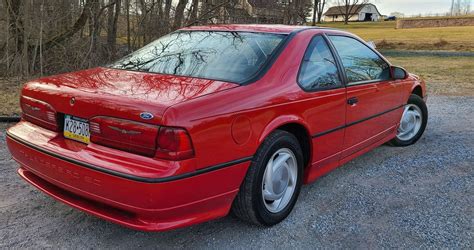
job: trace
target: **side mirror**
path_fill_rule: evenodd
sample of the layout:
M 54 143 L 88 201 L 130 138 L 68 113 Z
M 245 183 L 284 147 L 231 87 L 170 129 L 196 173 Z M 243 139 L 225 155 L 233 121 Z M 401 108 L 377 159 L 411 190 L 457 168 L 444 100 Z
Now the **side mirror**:
M 395 66 L 392 66 L 391 69 L 393 79 L 398 80 L 403 80 L 407 78 L 408 78 L 409 75 L 407 71 L 403 68 Z

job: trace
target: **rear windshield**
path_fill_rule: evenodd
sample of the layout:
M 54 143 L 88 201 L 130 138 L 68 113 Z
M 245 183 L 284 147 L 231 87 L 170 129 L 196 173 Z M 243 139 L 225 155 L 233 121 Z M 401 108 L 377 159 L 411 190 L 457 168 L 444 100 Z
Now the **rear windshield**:
M 242 83 L 251 78 L 263 67 L 287 35 L 264 33 L 234 32 L 208 31 L 178 31 L 160 38 L 140 49 L 113 63 L 108 67 L 120 69 L 156 73 L 212 79 L 238 83 Z

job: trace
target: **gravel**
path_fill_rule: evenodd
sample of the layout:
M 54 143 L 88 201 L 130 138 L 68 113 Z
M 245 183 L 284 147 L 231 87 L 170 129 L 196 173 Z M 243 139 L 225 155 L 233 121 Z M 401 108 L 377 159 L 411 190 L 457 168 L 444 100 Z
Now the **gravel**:
M 33 248 L 39 247 L 84 248 L 134 248 L 138 247 L 157 248 L 304 248 L 384 248 L 413 248 L 473 248 L 474 198 L 474 97 L 454 97 L 432 96 L 429 100 L 430 117 L 426 132 L 417 144 L 406 148 L 380 147 L 348 163 L 310 185 L 304 187 L 293 212 L 285 221 L 271 228 L 264 228 L 246 224 L 231 216 L 195 226 L 162 233 L 149 233 L 134 231 L 96 218 L 57 202 L 24 182 L 15 173 L 17 166 L 6 149 L 4 131 L 5 125 L 0 125 L 0 199 L 0 248 Z

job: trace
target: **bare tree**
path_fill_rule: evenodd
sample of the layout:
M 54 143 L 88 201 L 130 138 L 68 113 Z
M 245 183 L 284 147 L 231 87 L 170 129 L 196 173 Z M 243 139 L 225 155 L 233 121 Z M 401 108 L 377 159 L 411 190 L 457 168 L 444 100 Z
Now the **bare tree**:
M 10 36 L 14 39 L 15 47 L 15 51 L 18 52 L 22 50 L 24 40 L 23 27 L 23 22 L 20 13 L 21 1 L 13 0 L 5 0 L 5 6 L 7 10 L 8 24 Z
M 14 76 L 21 75 L 28 76 L 40 74 L 52 74 L 102 65 L 113 61 L 159 37 L 183 26 L 222 23 L 274 23 L 305 24 L 314 2 L 315 13 L 313 22 L 320 22 L 323 10 L 328 0 L 186 0 L 26 0 L 0 0 L 0 76 Z
M 286 7 L 286 23 L 289 24 L 295 25 L 296 24 L 305 24 L 306 22 L 306 18 L 310 12 L 311 4 L 312 6 L 312 1 L 310 0 L 291 0 L 293 1 L 289 1 L 288 5 Z
M 349 21 L 354 15 L 358 13 L 359 9 L 369 2 L 369 0 L 336 0 L 336 3 L 340 12 L 344 19 L 344 23 L 347 25 Z
M 198 16 L 199 4 L 199 0 L 192 0 L 192 3 L 190 7 L 188 20 L 186 21 L 189 22 L 191 20 L 196 20 Z
M 121 0 L 115 0 L 114 4 L 115 4 L 114 8 L 109 8 L 108 14 L 107 35 L 107 43 L 110 49 L 110 55 L 108 55 L 112 58 L 115 57 L 116 51 L 117 26 L 118 19 L 120 15 L 121 11 Z
M 188 2 L 187 0 L 179 0 L 175 12 L 174 22 L 172 28 L 174 30 L 179 29 L 177 28 L 181 27 L 183 21 L 184 13 L 185 8 Z
M 472 1 L 470 0 L 464 0 L 462 4 L 462 8 L 461 13 L 464 15 L 469 15 L 471 12 L 471 7 Z
M 466 15 L 470 14 L 471 10 L 472 1 L 470 0 L 452 0 L 450 11 L 451 16 Z
M 317 23 L 321 23 L 322 16 L 326 5 L 327 0 L 314 0 L 313 7 L 313 14 L 312 25 L 315 26 L 317 21 Z

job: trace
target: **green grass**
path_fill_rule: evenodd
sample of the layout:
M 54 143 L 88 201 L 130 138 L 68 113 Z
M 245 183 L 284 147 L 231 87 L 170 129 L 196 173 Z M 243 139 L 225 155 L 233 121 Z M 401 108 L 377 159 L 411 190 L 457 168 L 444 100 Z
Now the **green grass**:
M 345 30 L 355 34 L 368 41 L 373 41 L 377 43 L 378 49 L 413 50 L 440 50 L 463 51 L 474 51 L 474 26 L 445 27 L 427 28 L 401 29 L 395 29 L 396 21 L 388 21 L 384 22 L 355 22 L 345 25 L 341 22 L 333 23 L 325 23 L 318 26 L 336 28 Z

